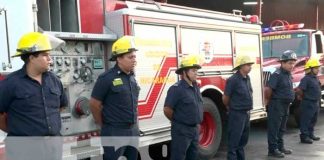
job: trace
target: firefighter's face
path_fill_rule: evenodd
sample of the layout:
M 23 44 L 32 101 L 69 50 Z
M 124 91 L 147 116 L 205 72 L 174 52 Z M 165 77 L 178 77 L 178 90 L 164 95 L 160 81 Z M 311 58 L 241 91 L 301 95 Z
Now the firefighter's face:
M 285 62 L 281 62 L 281 65 L 283 69 L 289 72 L 291 72 L 293 69 L 296 62 L 295 60 L 289 60 Z
M 136 65 L 137 62 L 136 59 L 135 51 L 128 53 L 123 55 L 119 57 L 117 57 L 118 64 L 121 68 L 127 72 L 134 71 L 134 69 Z
M 196 81 L 197 79 L 198 74 L 196 73 L 198 73 L 198 69 L 196 68 L 192 68 L 188 69 L 185 71 L 190 79 L 192 81 Z
M 312 71 L 314 75 L 317 75 L 319 72 L 319 67 L 315 67 L 311 69 L 313 70 Z
M 241 66 L 240 69 L 240 70 L 246 74 L 247 74 L 251 71 L 252 67 L 253 64 L 245 64 Z
M 48 71 L 51 63 L 52 63 L 52 59 L 51 59 L 49 51 L 45 52 L 43 52 L 39 54 L 37 55 L 39 56 L 35 56 L 31 55 L 30 58 L 30 62 L 34 67 L 36 69 L 40 71 L 40 72 L 44 72 Z

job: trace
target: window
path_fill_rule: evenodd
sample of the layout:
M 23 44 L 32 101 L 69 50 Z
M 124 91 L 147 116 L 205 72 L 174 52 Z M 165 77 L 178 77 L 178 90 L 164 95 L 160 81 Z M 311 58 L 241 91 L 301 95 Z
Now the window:
M 231 32 L 219 31 L 208 30 L 196 29 L 181 28 L 181 46 L 182 54 L 186 55 L 189 54 L 198 54 L 204 58 L 205 64 L 210 66 L 214 65 L 223 66 L 230 65 L 232 64 L 231 59 L 232 53 L 232 49 Z M 224 69 L 223 67 L 219 69 Z
M 275 57 L 279 57 L 284 51 L 288 50 L 292 50 L 296 52 L 297 56 L 306 56 L 308 55 L 309 47 L 309 38 L 308 34 L 304 33 L 295 33 L 293 34 L 287 34 L 277 35 L 265 36 L 262 38 L 263 48 L 263 56 L 264 58 Z
M 236 56 L 240 54 L 243 54 L 248 55 L 254 58 L 259 57 L 260 57 L 259 39 L 259 35 L 255 34 L 248 34 L 240 33 L 236 33 Z

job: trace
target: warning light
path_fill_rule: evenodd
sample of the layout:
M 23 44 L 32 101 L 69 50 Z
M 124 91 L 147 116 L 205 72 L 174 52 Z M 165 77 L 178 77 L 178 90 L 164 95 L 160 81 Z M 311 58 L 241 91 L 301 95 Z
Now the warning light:
M 276 20 L 271 23 L 270 27 L 266 28 L 262 28 L 262 32 L 264 33 L 276 31 L 290 30 L 294 30 L 301 29 L 304 27 L 304 23 L 294 24 L 290 24 L 286 21 L 282 20 Z
M 249 23 L 255 24 L 259 23 L 259 19 L 257 15 L 247 15 L 246 17 L 245 15 L 245 20 L 251 22 Z

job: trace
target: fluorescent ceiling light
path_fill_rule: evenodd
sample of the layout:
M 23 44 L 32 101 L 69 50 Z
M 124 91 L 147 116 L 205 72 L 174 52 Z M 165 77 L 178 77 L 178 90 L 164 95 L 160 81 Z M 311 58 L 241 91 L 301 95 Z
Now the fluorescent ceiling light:
M 257 5 L 257 2 L 243 2 L 244 5 Z M 263 4 L 263 2 L 260 3 Z

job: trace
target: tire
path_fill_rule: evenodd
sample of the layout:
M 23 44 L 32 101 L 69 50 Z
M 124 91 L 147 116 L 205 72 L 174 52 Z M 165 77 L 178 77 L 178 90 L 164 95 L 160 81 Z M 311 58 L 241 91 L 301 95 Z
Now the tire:
M 199 157 L 201 160 L 210 159 L 214 157 L 217 152 L 220 145 L 222 134 L 222 130 L 223 128 L 220 113 L 216 105 L 210 98 L 204 97 L 203 96 L 204 105 L 203 107 L 204 111 L 204 115 L 203 122 L 201 123 L 199 139 L 199 144 L 198 149 L 199 153 Z

